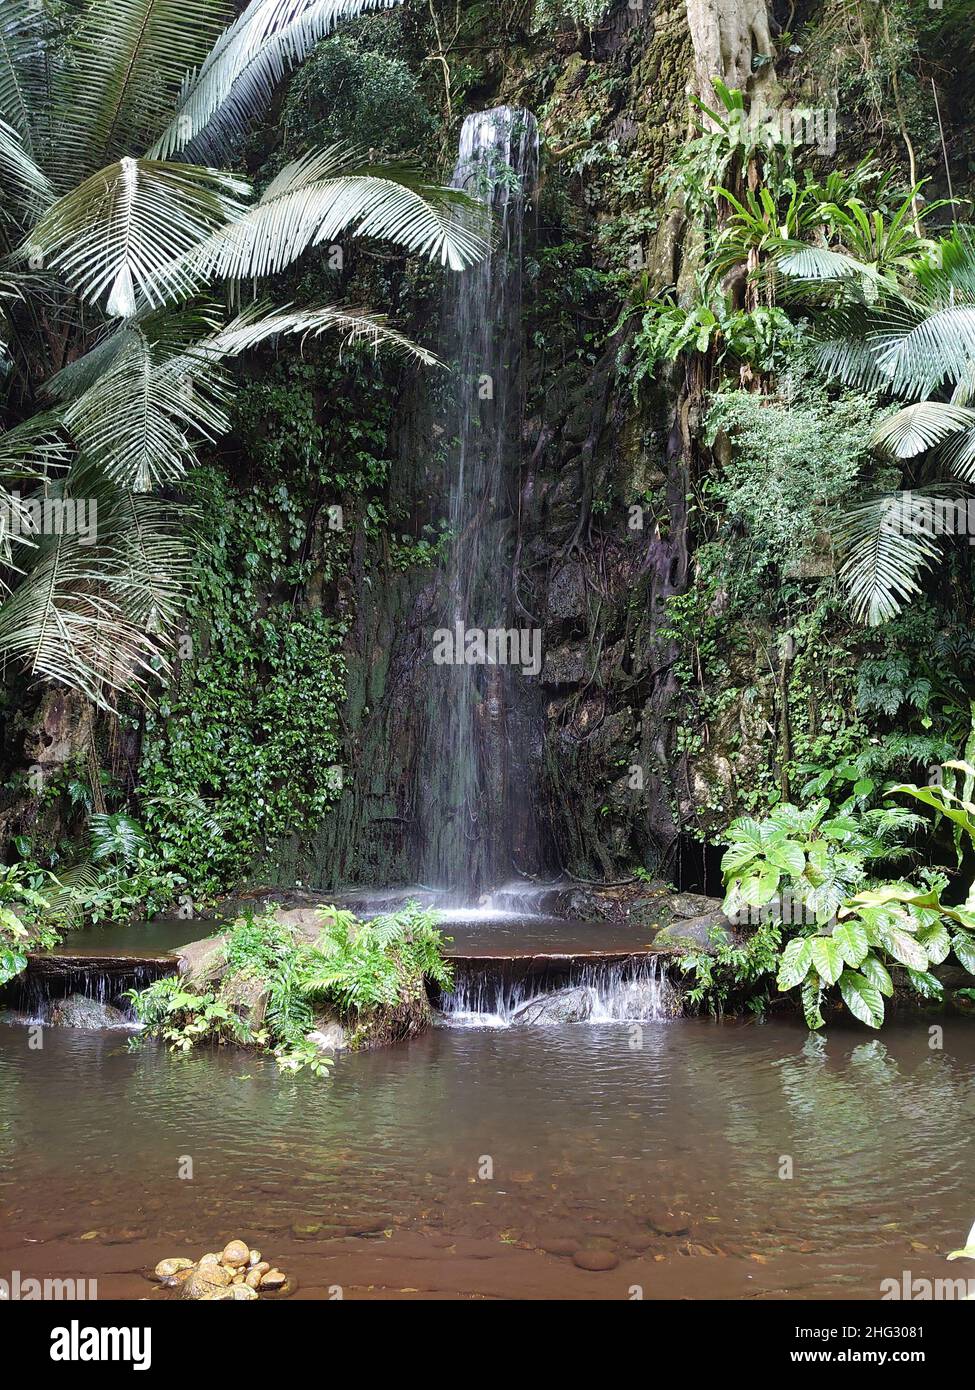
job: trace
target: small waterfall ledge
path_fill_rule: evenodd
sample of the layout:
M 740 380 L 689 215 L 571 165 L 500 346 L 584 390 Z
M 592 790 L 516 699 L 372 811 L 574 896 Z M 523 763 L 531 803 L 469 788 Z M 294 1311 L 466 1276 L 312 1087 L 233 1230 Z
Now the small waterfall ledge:
M 441 1021 L 448 1026 L 505 1028 L 515 1026 L 551 1026 L 572 1023 L 604 1024 L 660 1021 L 680 1015 L 680 996 L 670 974 L 673 952 L 648 952 L 641 956 L 590 953 L 576 956 L 547 955 L 498 958 L 454 956 L 454 991 L 435 1000 Z
M 531 948 L 528 938 L 523 946 L 498 948 L 454 944 L 444 952 L 454 967 L 454 990 L 449 994 L 433 994 L 439 1024 L 456 1027 L 546 1026 L 569 1023 L 629 1023 L 673 1018 L 681 1013 L 674 950 L 592 949 L 569 951 Z M 177 953 L 111 955 L 60 951 L 32 955 L 26 972 L 0 991 L 0 1023 L 79 1027 L 90 1029 L 133 1029 L 138 1026 L 124 993 L 179 971 Z

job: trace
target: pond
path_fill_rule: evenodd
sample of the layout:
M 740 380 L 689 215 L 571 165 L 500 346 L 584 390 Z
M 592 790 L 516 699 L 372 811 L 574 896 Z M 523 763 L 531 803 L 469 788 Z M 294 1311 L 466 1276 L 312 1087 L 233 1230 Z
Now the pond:
M 731 1024 L 685 1020 L 507 1029 L 439 1028 L 402 1047 L 340 1056 L 328 1081 L 280 1075 L 271 1060 L 228 1048 L 175 1057 L 153 1042 L 132 1050 L 123 1035 L 47 1028 L 0 1027 L 0 1276 L 98 1278 L 100 1297 L 140 1297 L 151 1291 L 140 1272 L 166 1255 L 198 1255 L 240 1234 L 299 1276 L 299 1297 L 492 1298 L 879 1297 L 883 1278 L 946 1276 L 945 1252 L 960 1244 L 975 1214 L 975 1178 L 969 1149 L 975 1114 L 975 1032 L 965 1020 L 946 1021 L 940 1050 L 923 1024 L 889 1025 L 881 1040 L 835 1028 L 824 1041 L 789 1023 Z

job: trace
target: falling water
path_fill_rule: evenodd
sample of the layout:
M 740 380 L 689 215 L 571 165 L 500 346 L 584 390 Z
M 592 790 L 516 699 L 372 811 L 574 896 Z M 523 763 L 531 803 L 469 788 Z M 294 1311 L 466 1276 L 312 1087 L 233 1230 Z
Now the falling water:
M 453 367 L 446 430 L 449 452 L 451 546 L 446 569 L 446 597 L 437 618 L 438 629 L 453 634 L 527 627 L 512 617 L 511 560 L 522 408 L 520 357 L 523 234 L 526 214 L 537 182 L 538 138 L 535 118 L 525 111 L 502 107 L 470 116 L 464 121 L 453 185 L 491 205 L 496 230 L 489 254 L 469 270 L 449 278 L 445 293 L 443 356 Z M 472 902 L 478 893 L 511 877 L 512 869 L 535 868 L 526 769 L 521 668 L 489 661 L 476 664 L 432 664 L 433 697 L 428 748 L 429 795 L 423 837 L 423 882 L 448 889 L 455 902 Z
M 658 955 L 640 959 L 579 963 L 558 979 L 513 978 L 498 962 L 468 961 L 456 971 L 453 990 L 438 1001 L 441 1020 L 450 1026 L 473 1027 L 549 1026 L 569 1022 L 594 1024 L 611 1022 L 660 1020 L 673 1017 L 678 1010 L 675 992 L 667 972 L 667 961 Z

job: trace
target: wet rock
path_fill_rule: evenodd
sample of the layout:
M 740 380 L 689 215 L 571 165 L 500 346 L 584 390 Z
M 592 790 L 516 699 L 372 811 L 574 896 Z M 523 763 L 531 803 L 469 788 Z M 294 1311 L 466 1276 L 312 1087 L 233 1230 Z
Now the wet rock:
M 299 1239 L 304 1239 L 313 1237 L 322 1231 L 322 1223 L 294 1223 L 291 1228 L 292 1234 Z
M 345 1031 L 340 1023 L 336 1021 L 328 1021 L 323 1023 L 305 1035 L 306 1040 L 314 1044 L 319 1051 L 331 1053 L 336 1051 L 343 1050 L 348 1046 Z
M 182 1257 L 175 1257 L 162 1260 L 157 1264 L 154 1270 L 154 1277 L 160 1281 L 171 1278 L 181 1271 L 193 1268 L 193 1261 Z
M 257 1299 L 259 1295 L 256 1289 L 245 1283 L 235 1284 L 230 1291 L 231 1296 L 234 1301 L 247 1301 Z
M 673 947 L 700 950 L 714 953 L 718 944 L 728 944 L 733 940 L 728 919 L 718 910 L 696 917 L 679 920 L 664 928 L 654 937 L 654 948 Z
M 678 892 L 669 895 L 667 905 L 673 917 L 685 919 L 698 918 L 705 915 L 720 912 L 721 900 L 706 895 L 686 892 Z
M 262 1275 L 259 1287 L 263 1290 L 269 1290 L 273 1291 L 283 1289 L 287 1282 L 287 1276 L 281 1271 L 275 1268 L 270 1270 Z
M 243 1268 L 249 1264 L 249 1248 L 245 1242 L 236 1239 L 231 1241 L 225 1246 L 221 1256 L 221 1263 L 225 1266 L 230 1266 L 236 1268 Z
M 547 686 L 576 685 L 586 679 L 589 673 L 586 667 L 587 652 L 583 645 L 570 644 L 549 650 L 545 656 L 541 678 L 542 683 Z
M 619 1265 L 619 1256 L 611 1250 L 591 1248 L 576 1250 L 572 1257 L 573 1263 L 579 1268 L 594 1272 L 610 1271 Z
M 228 1289 L 231 1285 L 231 1276 L 220 1266 L 214 1263 L 202 1263 L 182 1282 L 181 1291 L 183 1297 L 189 1299 L 201 1299 L 219 1289 Z
M 180 971 L 188 986 L 205 992 L 222 978 L 226 969 L 226 935 L 218 935 L 188 943 L 180 948 L 177 953 Z
M 54 1001 L 50 1006 L 49 1023 L 53 1026 L 59 1026 L 93 1030 L 110 1029 L 131 1029 L 134 1025 L 121 1011 L 106 1003 L 102 1003 L 82 994 L 77 993 Z
M 250 1029 L 257 1031 L 263 1026 L 270 996 L 269 986 L 263 980 L 256 976 L 237 971 L 225 975 L 222 982 L 221 991 L 222 1002 L 232 1009 Z
M 586 1021 L 591 1017 L 595 1000 L 595 993 L 591 988 L 582 986 L 567 988 L 529 1000 L 514 1011 L 512 1022 L 532 1026 L 548 1026 L 565 1023 Z
M 686 1236 L 690 1230 L 690 1225 L 687 1219 L 678 1214 L 672 1213 L 664 1209 L 659 1209 L 647 1214 L 647 1224 L 652 1231 L 659 1235 L 670 1237 Z
M 570 562 L 554 573 L 549 583 L 547 598 L 547 610 L 552 619 L 561 620 L 580 618 L 586 613 L 586 586 L 584 574 L 580 563 Z

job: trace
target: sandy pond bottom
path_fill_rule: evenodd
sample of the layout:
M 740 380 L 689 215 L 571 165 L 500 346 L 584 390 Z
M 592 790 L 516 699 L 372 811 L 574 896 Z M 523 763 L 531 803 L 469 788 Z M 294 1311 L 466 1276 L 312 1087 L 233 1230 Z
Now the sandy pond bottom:
M 240 1234 L 299 1278 L 299 1297 L 328 1297 L 338 1285 L 346 1298 L 627 1298 L 638 1285 L 646 1298 L 880 1297 L 882 1279 L 957 1275 L 942 1255 L 960 1243 L 975 1216 L 975 1025 L 946 1021 L 943 1050 L 931 1050 L 925 1024 L 891 1026 L 881 1040 L 834 1028 L 825 1042 L 790 1024 L 718 1025 L 704 1021 L 495 1030 L 436 1029 L 408 1046 L 340 1058 L 329 1081 L 279 1076 L 272 1062 L 228 1049 L 175 1058 L 153 1043 L 131 1052 L 120 1036 L 48 1028 L 37 1051 L 24 1028 L 0 1026 L 0 1276 L 97 1278 L 100 1297 L 158 1297 L 140 1273 L 165 1255 L 198 1255 Z M 605 1270 L 580 1269 L 596 1250 Z

